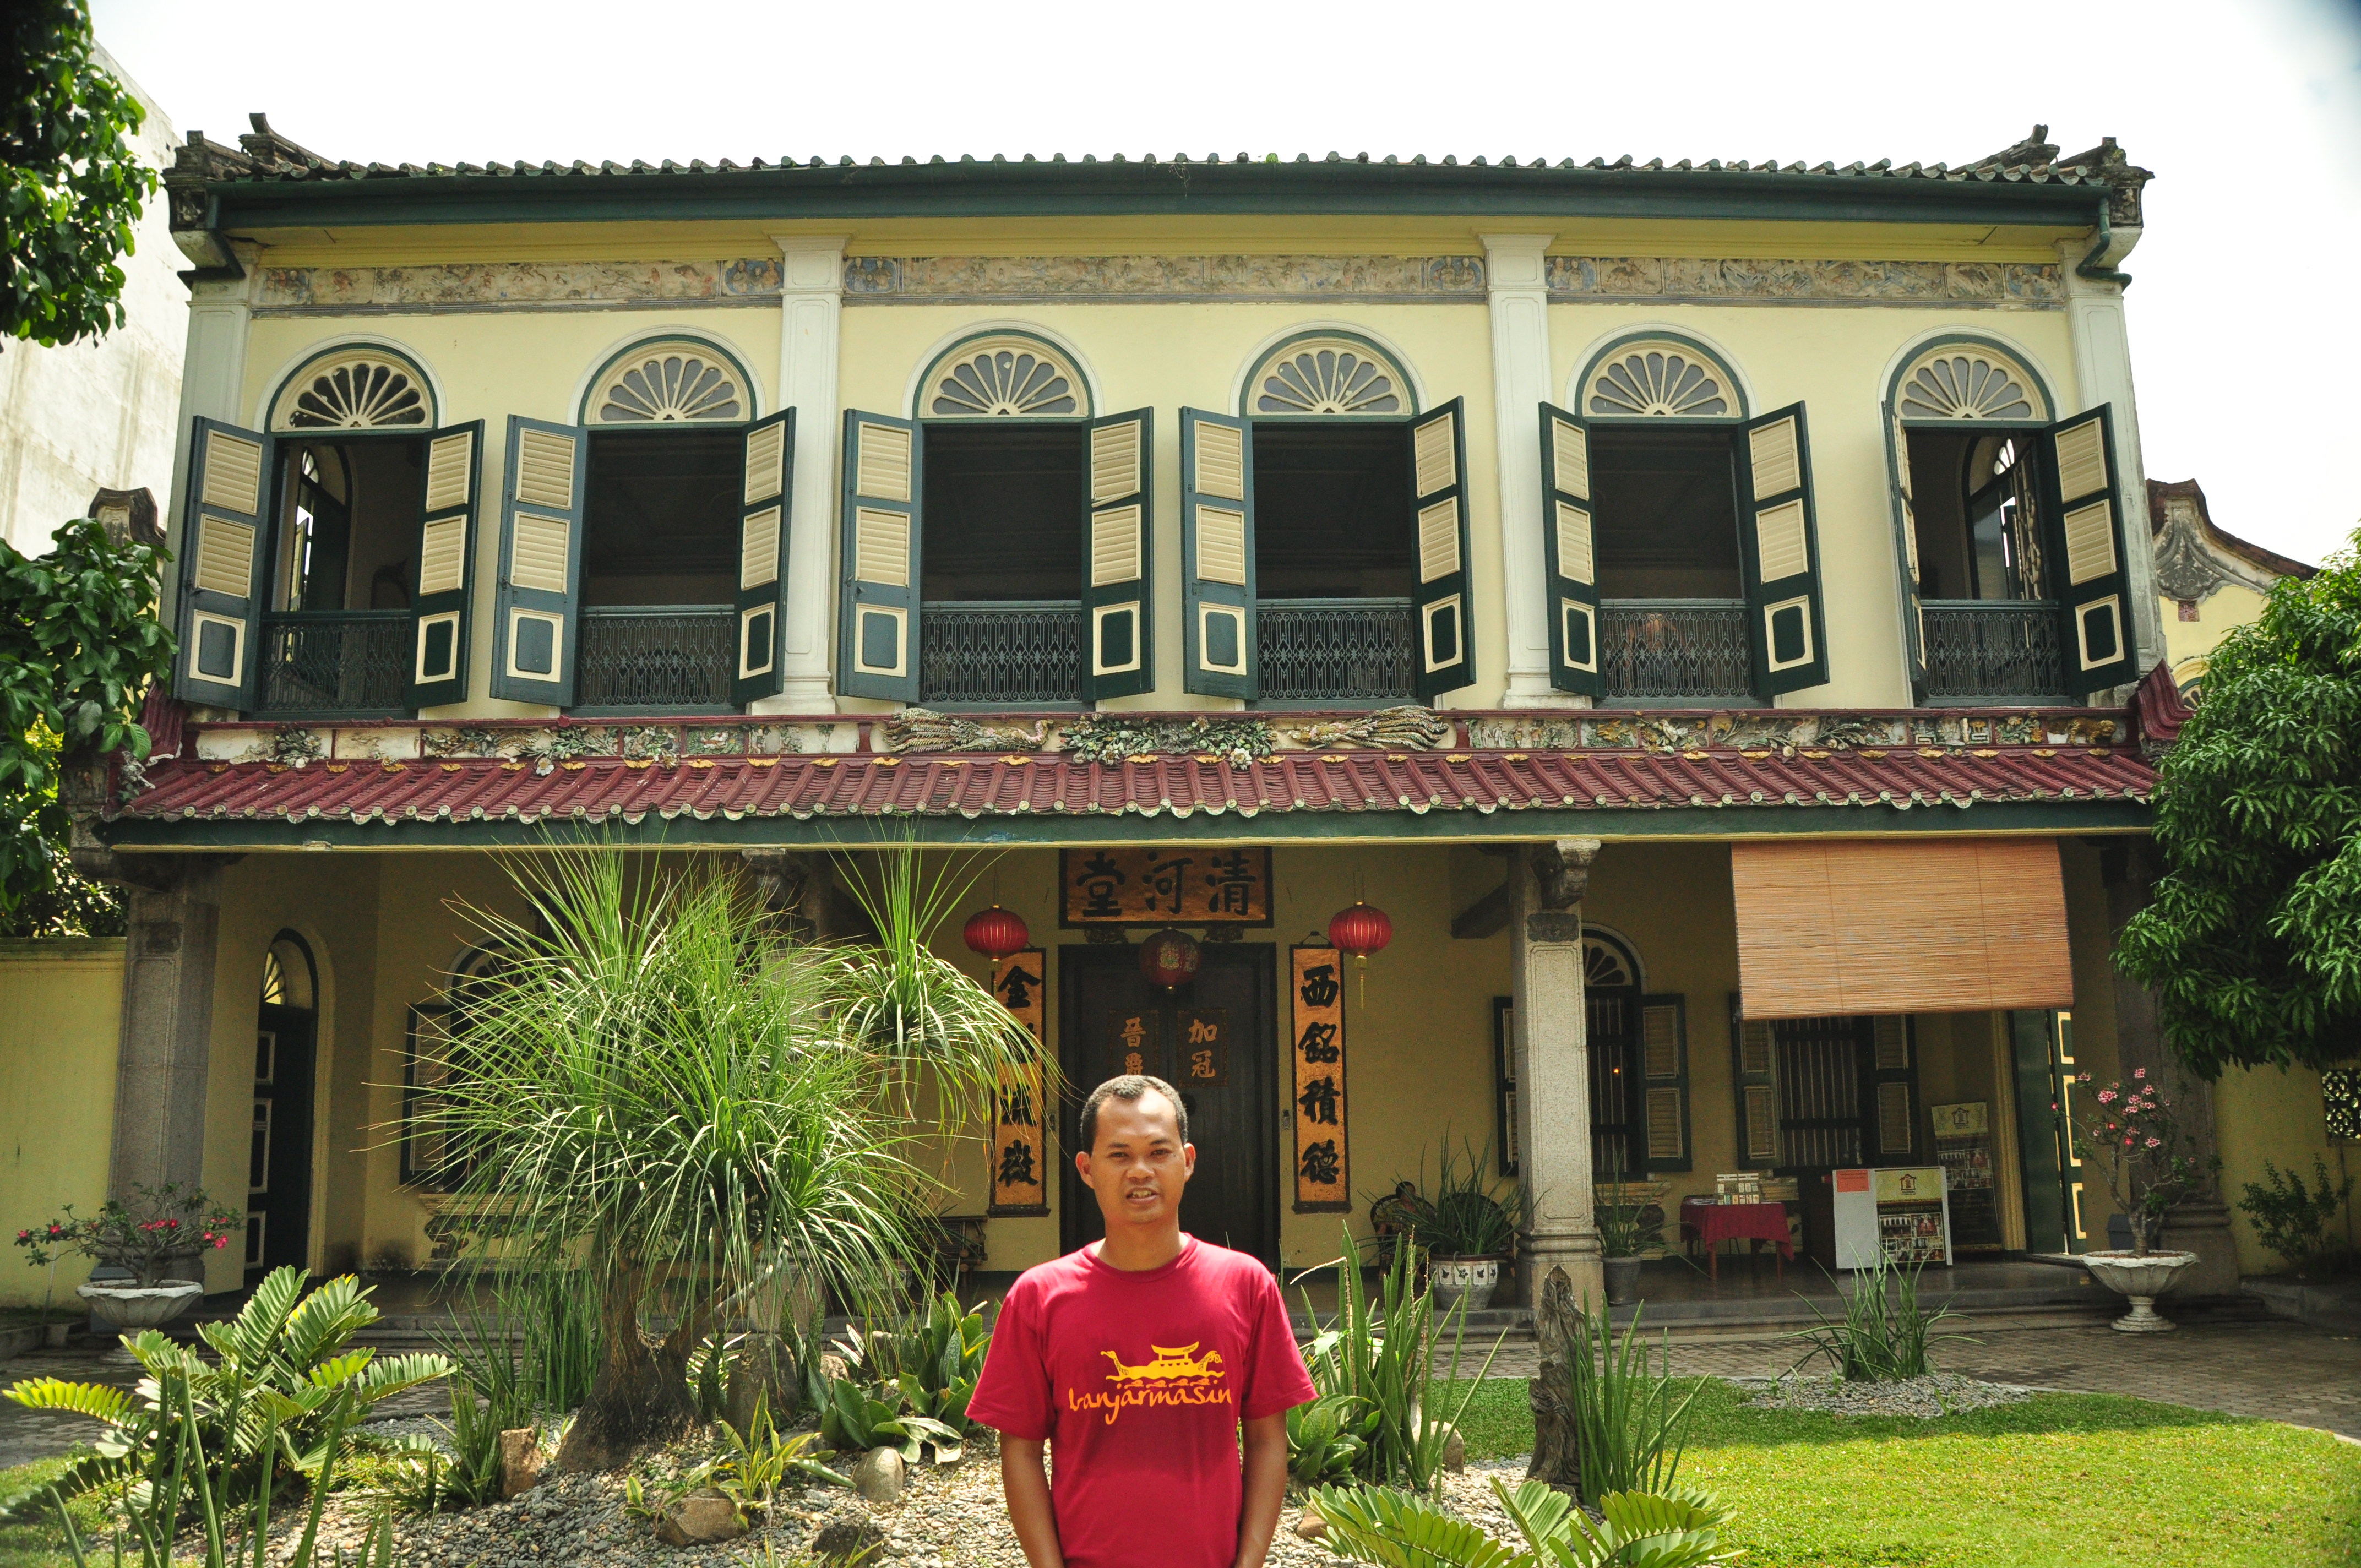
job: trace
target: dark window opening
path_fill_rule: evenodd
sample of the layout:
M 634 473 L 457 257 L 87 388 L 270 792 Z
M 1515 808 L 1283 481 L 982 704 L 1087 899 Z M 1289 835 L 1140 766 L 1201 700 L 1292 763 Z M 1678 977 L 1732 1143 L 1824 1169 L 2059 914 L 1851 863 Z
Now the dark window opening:
M 1067 423 L 1032 426 L 929 424 L 924 434 L 922 598 L 930 603 L 1079 600 L 1083 571 L 1082 551 L 1087 426 Z
M 408 609 L 415 573 L 414 556 L 424 483 L 423 441 L 379 438 L 338 442 L 281 442 L 280 519 L 275 554 L 271 608 L 278 612 L 330 612 Z
M 1316 425 L 1257 424 L 1253 430 L 1257 592 L 1260 598 L 1385 598 L 1409 600 L 1415 591 L 1416 576 L 1407 426 L 1389 421 L 1371 423 L 1325 422 Z
M 596 431 L 590 434 L 580 601 L 585 607 L 726 605 L 733 602 L 737 587 L 743 437 L 737 428 L 653 433 Z
M 1713 427 L 1631 428 L 1604 425 L 1592 427 L 1589 445 L 1598 593 L 1605 599 L 1742 598 L 1733 432 Z
M 1936 430 L 1906 431 L 1922 598 L 1931 599 L 2027 600 L 2047 598 L 2032 445 L 2028 433 L 1959 433 Z

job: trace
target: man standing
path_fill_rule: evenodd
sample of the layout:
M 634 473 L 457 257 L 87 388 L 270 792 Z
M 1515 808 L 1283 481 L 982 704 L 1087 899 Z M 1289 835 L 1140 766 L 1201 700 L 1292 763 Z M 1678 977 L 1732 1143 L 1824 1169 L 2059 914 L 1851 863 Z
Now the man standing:
M 1004 1303 L 969 1417 L 1001 1432 L 1003 1480 L 1012 1523 L 1032 1568 L 1261 1568 L 1279 1519 L 1287 1473 L 1286 1410 L 1314 1397 L 1273 1277 L 1258 1260 L 1181 1234 L 1179 1209 L 1196 1160 L 1180 1093 L 1159 1078 L 1126 1074 L 1098 1086 L 1082 1107 L 1076 1167 L 1104 1216 L 1105 1239 L 1023 1274 Z M 1053 1492 L 1044 1464 L 1045 1444 L 1052 1448 L 1058 1480 Z

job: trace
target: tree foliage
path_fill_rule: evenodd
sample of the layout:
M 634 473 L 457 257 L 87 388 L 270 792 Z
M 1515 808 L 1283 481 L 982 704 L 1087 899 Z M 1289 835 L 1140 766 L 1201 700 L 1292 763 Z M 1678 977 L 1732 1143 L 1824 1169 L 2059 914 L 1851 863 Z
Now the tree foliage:
M 2350 548 L 2310 579 L 2281 578 L 2257 622 L 2235 630 L 2210 659 L 2201 700 L 2159 769 L 2155 839 L 2166 866 L 2151 904 L 2125 925 L 2116 961 L 2156 995 L 2161 1029 L 2189 1069 L 2210 1081 L 2228 1067 L 2324 1066 L 2361 1050 L 2361 557 Z
M 94 935 L 91 922 L 112 918 L 112 897 L 74 878 L 63 857 L 71 826 L 60 789 L 65 760 L 86 751 L 127 751 L 136 761 L 146 759 L 150 739 L 135 719 L 148 685 L 169 674 L 175 642 L 156 617 L 164 551 L 133 541 L 118 543 L 94 520 L 79 520 L 58 530 L 51 553 L 29 558 L 0 540 L 0 929 L 21 935 Z
M 158 183 L 157 173 L 139 160 L 128 139 L 142 125 L 145 112 L 134 94 L 93 61 L 92 20 L 82 0 L 18 0 L 9 18 L 5 103 L 0 107 L 0 213 L 5 213 L 5 249 L 0 269 L 0 334 L 53 345 L 104 333 L 124 323 L 120 296 L 126 277 L 116 259 L 135 248 L 134 224 Z

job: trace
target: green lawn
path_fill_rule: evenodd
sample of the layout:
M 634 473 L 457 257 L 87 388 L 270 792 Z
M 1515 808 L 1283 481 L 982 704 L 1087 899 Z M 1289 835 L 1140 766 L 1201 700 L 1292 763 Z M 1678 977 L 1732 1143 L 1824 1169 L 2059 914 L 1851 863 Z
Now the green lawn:
M 0 1564 L 7 1568 L 70 1568 L 61 1532 L 51 1526 L 0 1519 Z M 0 1509 L 9 1509 L 52 1481 L 65 1469 L 67 1459 L 60 1457 L 0 1470 Z M 86 1545 L 90 1531 L 99 1523 L 94 1508 L 76 1505 L 76 1525 L 84 1532 Z
M 1924 1421 L 1906 1419 L 1846 1420 L 1803 1412 L 1752 1410 L 1731 1386 L 1708 1379 L 1693 1408 L 1697 1417 L 1680 1479 L 1715 1491 L 1737 1514 L 1729 1543 L 1746 1548 L 1741 1568 L 2361 1568 L 2361 1449 L 2322 1433 L 2109 1395 L 2042 1395 L 2018 1404 Z M 1464 1423 L 1471 1459 L 1530 1452 L 1533 1427 L 1522 1381 L 1494 1378 L 1481 1387 Z

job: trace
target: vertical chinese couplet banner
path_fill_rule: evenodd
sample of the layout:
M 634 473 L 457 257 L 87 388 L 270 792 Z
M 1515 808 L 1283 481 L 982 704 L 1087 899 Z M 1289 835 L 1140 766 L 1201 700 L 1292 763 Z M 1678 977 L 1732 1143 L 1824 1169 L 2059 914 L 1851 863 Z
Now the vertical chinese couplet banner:
M 1295 1146 L 1295 1212 L 1348 1212 L 1352 1209 L 1347 1170 L 1344 1000 L 1339 950 L 1330 947 L 1290 948 Z
M 1045 953 L 1040 949 L 1023 949 L 994 961 L 991 987 L 1005 1007 L 1024 1024 L 1035 1045 L 1035 1059 L 1020 1070 L 1004 1069 L 996 1093 L 992 1133 L 991 1195 L 987 1212 L 994 1216 L 1047 1215 L 1047 1110 L 1044 1093 L 1044 1006 Z

